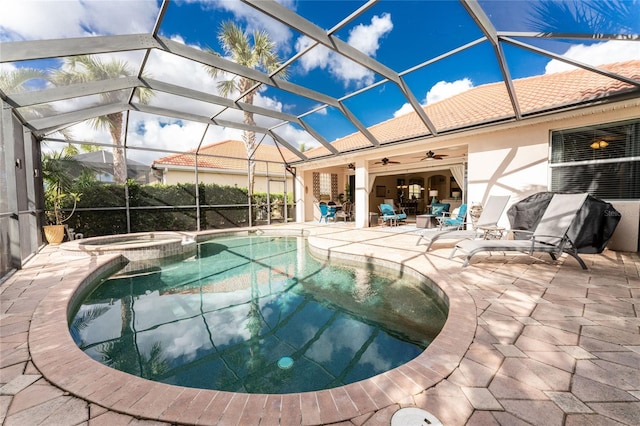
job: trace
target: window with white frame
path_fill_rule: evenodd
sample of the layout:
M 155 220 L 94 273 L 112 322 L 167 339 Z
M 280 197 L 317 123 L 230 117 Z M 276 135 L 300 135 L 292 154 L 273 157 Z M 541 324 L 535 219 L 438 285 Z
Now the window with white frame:
M 595 197 L 610 200 L 640 199 L 640 120 L 635 120 L 604 124 L 566 130 L 553 131 L 551 135 L 551 190 L 555 192 L 586 192 Z

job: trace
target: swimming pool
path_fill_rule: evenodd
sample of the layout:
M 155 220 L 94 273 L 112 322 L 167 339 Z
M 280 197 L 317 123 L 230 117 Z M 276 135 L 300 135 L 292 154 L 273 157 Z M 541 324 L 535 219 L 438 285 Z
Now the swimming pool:
M 416 357 L 434 339 L 446 320 L 446 306 L 426 284 L 415 279 L 398 277 L 398 273 L 374 271 L 372 265 L 350 268 L 315 259 L 306 251 L 306 239 L 301 237 L 243 236 L 219 238 L 198 245 L 197 256 L 150 270 L 113 277 L 96 287 L 77 310 L 70 328 L 76 342 L 89 356 L 107 365 L 151 380 L 191 387 L 253 393 L 289 393 L 331 388 L 367 378 L 396 367 Z

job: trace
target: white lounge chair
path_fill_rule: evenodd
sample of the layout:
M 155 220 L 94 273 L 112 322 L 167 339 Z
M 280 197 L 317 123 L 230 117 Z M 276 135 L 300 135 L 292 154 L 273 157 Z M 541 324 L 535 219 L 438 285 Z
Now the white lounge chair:
M 429 251 L 433 243 L 440 239 L 450 239 L 454 240 L 473 239 L 483 236 L 484 232 L 478 228 L 483 226 L 484 228 L 496 226 L 511 196 L 490 196 L 486 203 L 478 220 L 473 229 L 444 229 L 436 232 L 430 231 L 424 231 L 415 245 L 419 245 L 423 239 L 427 242 L 426 251 Z
M 561 253 L 566 253 L 576 259 L 584 270 L 588 268 L 577 252 L 567 234 L 569 228 L 573 222 L 587 197 L 586 193 L 580 194 L 554 194 L 540 221 L 528 239 L 510 240 L 469 240 L 458 242 L 450 256 L 451 259 L 457 250 L 467 254 L 463 266 L 467 266 L 472 256 L 479 252 L 508 251 L 515 251 L 524 252 L 531 255 L 535 252 L 541 252 L 548 253 L 554 261 Z M 517 233 L 526 232 L 518 230 Z

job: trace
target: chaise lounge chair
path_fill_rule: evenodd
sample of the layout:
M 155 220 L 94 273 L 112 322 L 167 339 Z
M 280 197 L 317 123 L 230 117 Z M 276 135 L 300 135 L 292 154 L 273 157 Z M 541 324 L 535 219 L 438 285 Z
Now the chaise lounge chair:
M 554 194 L 540 221 L 528 239 L 508 240 L 468 240 L 457 243 L 450 257 L 452 259 L 457 249 L 467 254 L 463 267 L 467 266 L 472 256 L 479 252 L 508 251 L 515 251 L 524 252 L 531 255 L 535 252 L 541 252 L 548 253 L 554 261 L 561 253 L 567 253 L 578 261 L 581 267 L 586 270 L 587 266 L 579 256 L 577 250 L 567 235 L 568 230 L 588 196 L 585 192 L 580 194 Z M 517 233 L 527 232 L 518 230 Z
M 458 229 L 444 229 L 436 232 L 430 231 L 424 231 L 416 244 L 418 246 L 423 239 L 427 242 L 426 251 L 429 251 L 433 243 L 440 239 L 451 239 L 455 240 L 474 239 L 483 235 L 483 233 L 478 227 L 489 227 L 496 226 L 505 208 L 510 196 L 490 196 L 476 224 L 474 229 L 460 229 L 463 225 L 462 223 Z

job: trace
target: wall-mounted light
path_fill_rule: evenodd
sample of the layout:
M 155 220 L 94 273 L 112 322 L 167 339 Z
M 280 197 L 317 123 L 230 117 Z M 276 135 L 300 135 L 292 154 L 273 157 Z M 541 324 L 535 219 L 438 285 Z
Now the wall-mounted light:
M 595 141 L 589 146 L 593 149 L 602 149 L 606 148 L 609 144 L 609 143 L 603 140 L 598 140 L 600 141 Z

